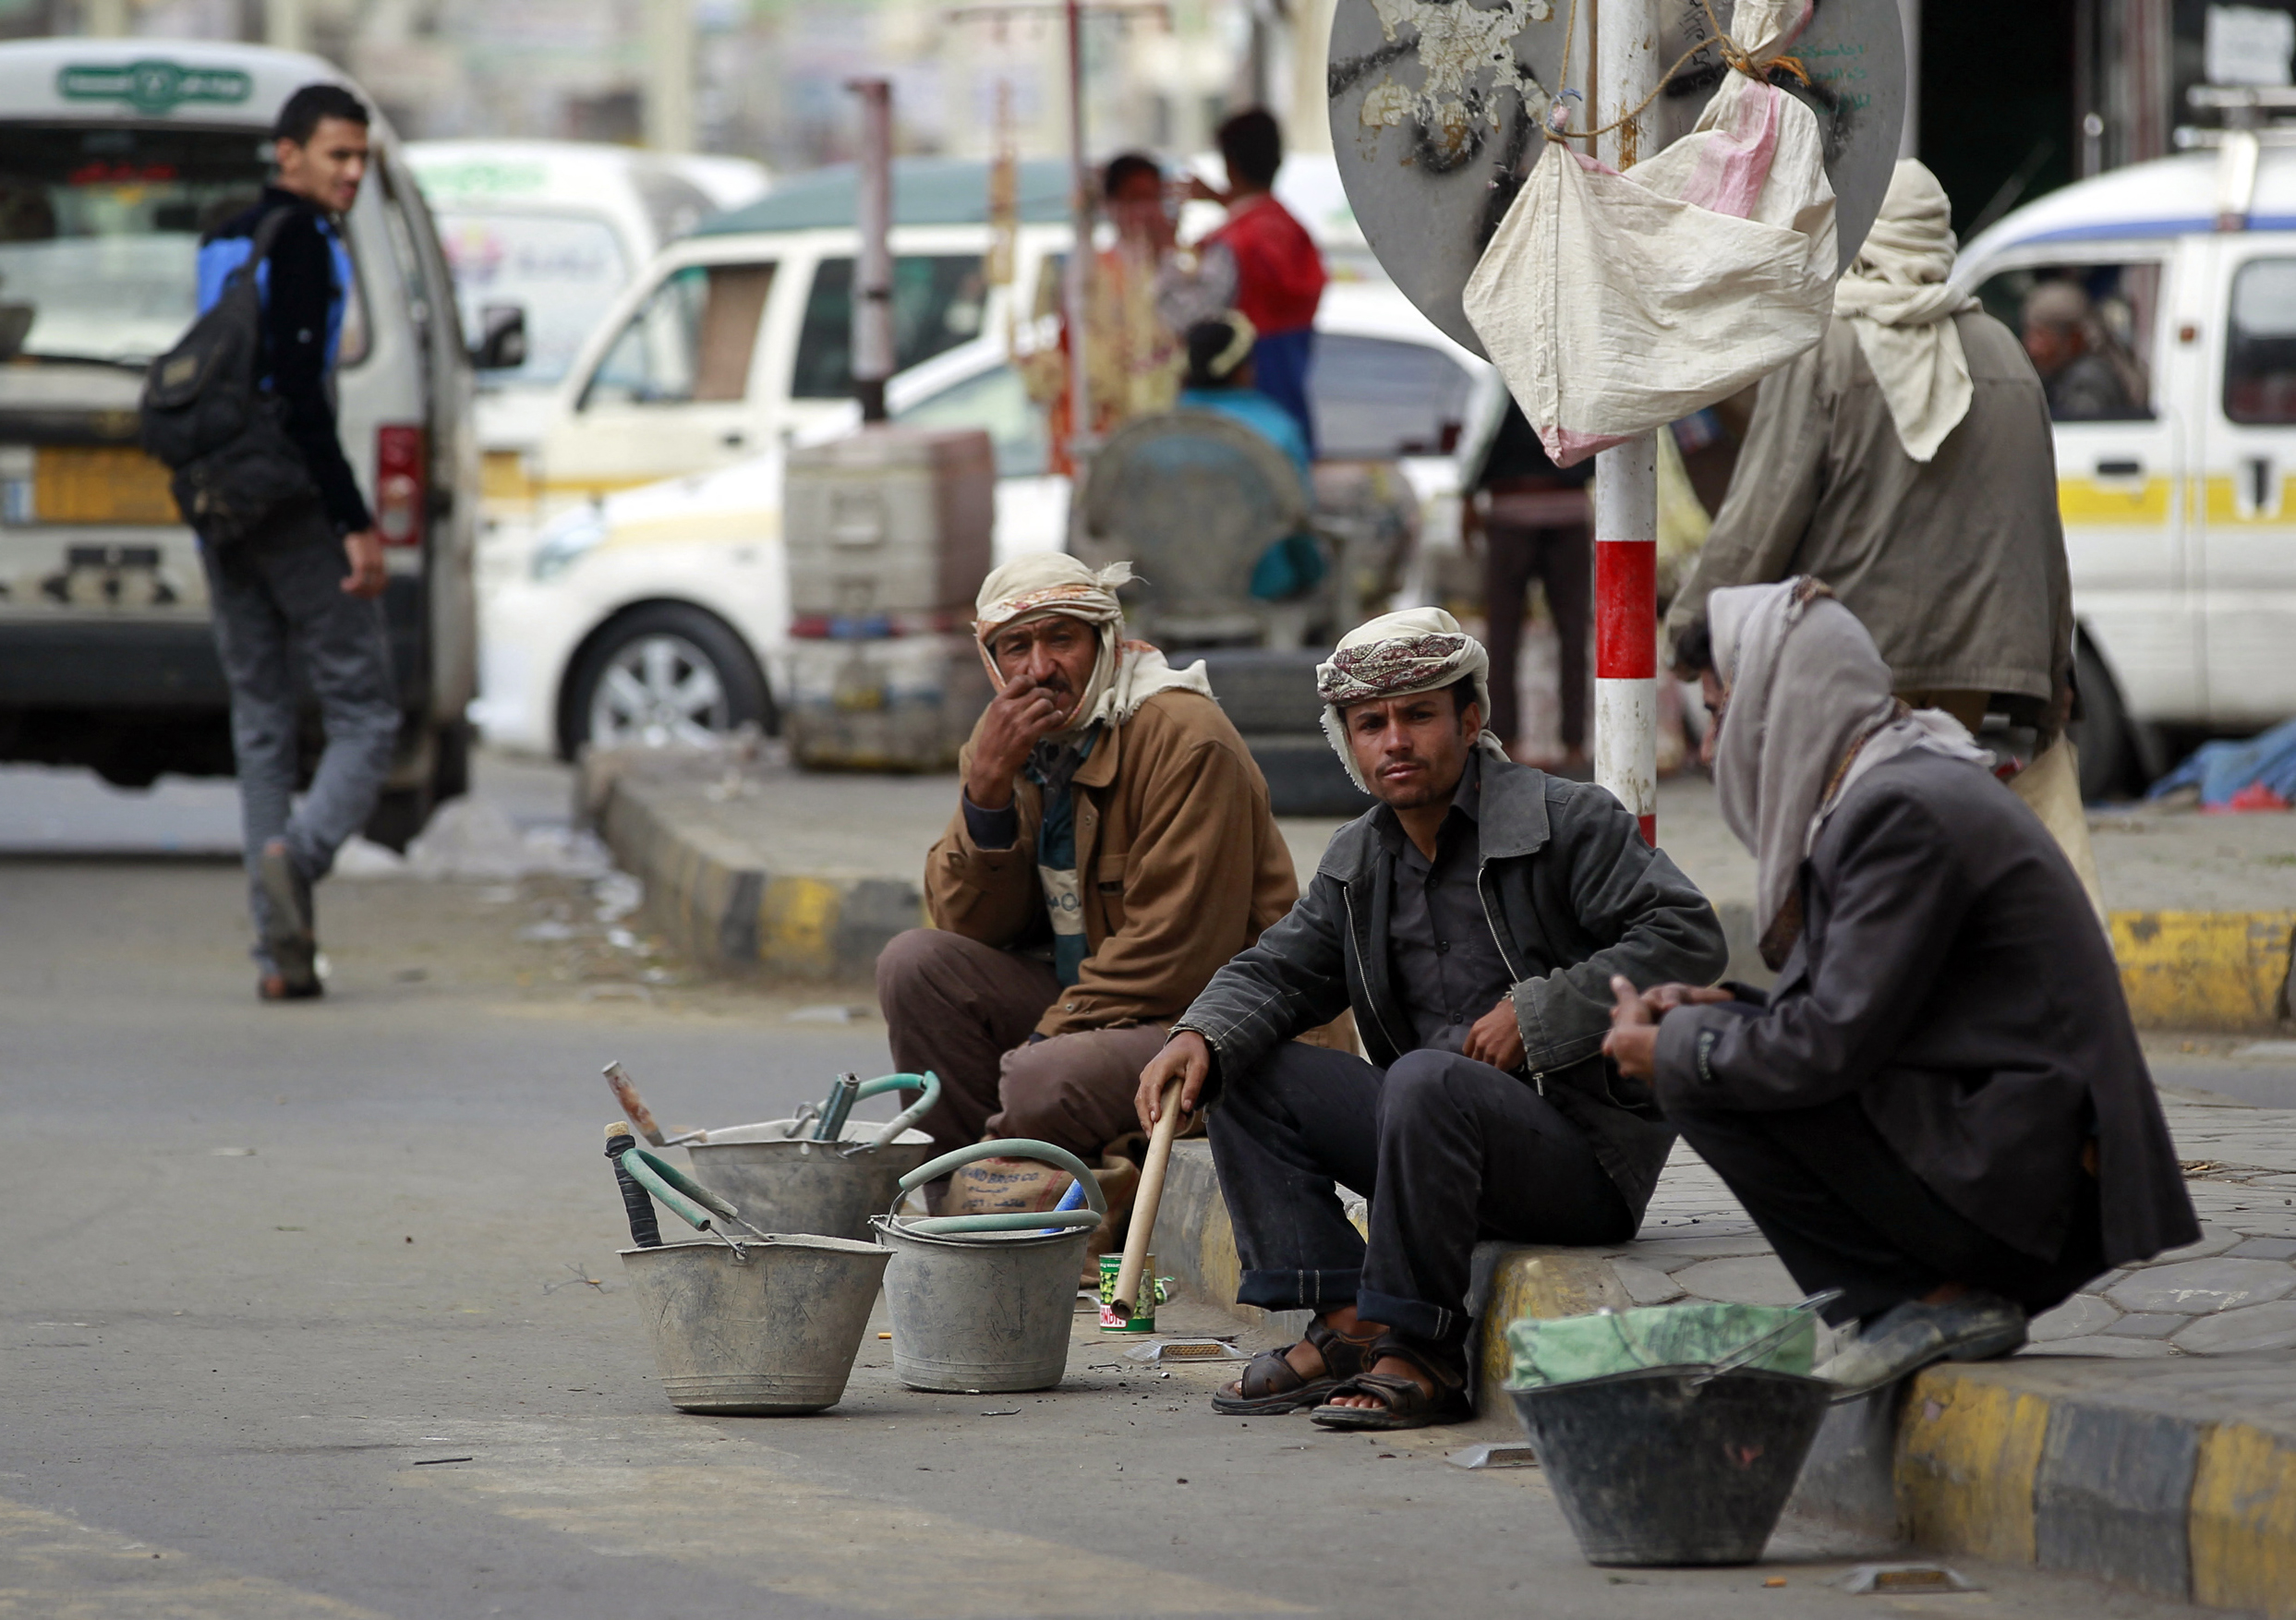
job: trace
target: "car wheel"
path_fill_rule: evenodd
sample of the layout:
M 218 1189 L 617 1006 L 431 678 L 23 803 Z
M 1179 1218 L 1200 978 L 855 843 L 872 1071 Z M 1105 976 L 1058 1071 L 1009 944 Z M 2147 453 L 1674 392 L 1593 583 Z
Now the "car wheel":
M 678 604 L 661 604 L 636 611 L 609 627 L 585 654 L 568 695 L 563 730 L 569 754 L 586 742 L 603 747 L 705 744 L 747 722 L 771 731 L 774 715 L 767 683 L 747 647 L 731 628 L 703 610 Z
M 2068 727 L 2067 734 L 2077 745 L 2081 797 L 2085 804 L 2124 795 L 2133 786 L 2136 760 L 2125 709 L 2113 680 L 2093 647 L 2084 638 L 2076 647 L 2075 681 L 2082 718 Z

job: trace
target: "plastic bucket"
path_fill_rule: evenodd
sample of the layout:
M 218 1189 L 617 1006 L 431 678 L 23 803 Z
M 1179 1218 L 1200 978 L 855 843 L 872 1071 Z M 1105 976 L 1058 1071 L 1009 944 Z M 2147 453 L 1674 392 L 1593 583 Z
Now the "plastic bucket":
M 1758 1561 L 1778 1521 L 1836 1388 L 1823 1380 L 1750 1369 L 1716 1372 L 1710 1366 L 1649 1369 L 1510 1392 L 1528 1437 L 1588 1561 L 1597 1565 L 1666 1566 L 1748 1564 Z
M 1021 1139 L 977 1143 L 921 1167 L 902 1178 L 903 1191 L 983 1157 L 1036 1157 L 1069 1170 L 1086 1189 L 1088 1207 L 1080 1211 L 909 1219 L 882 1215 L 871 1222 L 892 1260 L 884 1278 L 897 1377 L 909 1387 L 931 1391 L 1006 1392 L 1050 1388 L 1064 1376 L 1084 1249 L 1106 1207 L 1096 1180 L 1080 1160 L 1052 1145 Z
M 862 1342 L 889 1254 L 872 1244 L 811 1235 L 774 1236 L 736 1249 L 720 1242 L 692 1242 L 621 1251 L 638 1308 L 649 1329 L 663 1390 L 680 1410 L 722 1414 L 792 1415 L 822 1410 L 840 1399 Z

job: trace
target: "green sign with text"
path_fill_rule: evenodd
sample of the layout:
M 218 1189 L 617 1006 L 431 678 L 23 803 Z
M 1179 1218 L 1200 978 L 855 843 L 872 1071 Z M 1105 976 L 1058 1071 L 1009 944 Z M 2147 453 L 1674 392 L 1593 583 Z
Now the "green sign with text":
M 250 74 L 235 68 L 194 67 L 157 58 L 115 66 L 70 66 L 58 70 L 56 92 L 66 101 L 123 101 L 139 113 L 166 113 L 189 103 L 236 104 L 248 101 L 254 86 Z

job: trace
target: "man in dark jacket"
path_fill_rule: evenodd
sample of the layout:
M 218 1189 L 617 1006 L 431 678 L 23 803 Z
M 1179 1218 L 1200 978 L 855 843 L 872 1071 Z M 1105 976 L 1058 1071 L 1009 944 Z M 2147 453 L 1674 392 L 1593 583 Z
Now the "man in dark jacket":
M 1727 954 L 1713 910 L 1610 793 L 1513 764 L 1485 730 L 1487 654 L 1438 609 L 1378 618 L 1348 635 L 1318 672 L 1327 730 L 1349 771 L 1382 804 L 1335 834 L 1308 890 L 1290 913 L 1213 977 L 1141 1079 L 1139 1109 L 1152 1122 L 1175 1080 L 1181 1110 L 1194 1111 L 1209 1080 L 1221 1087 L 1207 1125 L 1243 1268 L 1241 1302 L 1318 1312 L 1303 1343 L 1262 1356 L 1214 1399 L 1222 1412 L 1273 1413 L 1314 1407 L 1317 1421 L 1346 1428 L 1406 1428 L 1449 1421 L 1462 1408 L 1470 1250 L 1480 1236 L 1573 1244 L 1624 1241 L 1635 1233 L 1674 1140 L 1645 1087 L 1622 1083 L 1601 1057 L 1613 974 L 1642 984 L 1716 976 Z M 1350 1007 L 1372 1061 L 1295 1039 Z M 1371 1198 L 1369 1245 L 1342 1215 L 1335 1182 Z
M 1891 695 L 1890 671 L 1859 622 L 1812 578 L 1713 593 L 1709 695 L 1719 718 L 1715 783 L 1723 816 L 1758 858 L 1757 911 L 1764 954 L 1782 974 L 1769 995 L 1615 985 L 1617 1028 L 1607 1046 L 1625 1073 L 1654 1082 L 1667 1118 L 1732 1187 L 1805 1290 L 1843 1289 L 1831 1315 L 1864 1324 L 1858 1340 L 1819 1372 L 1854 1389 L 1873 1388 L 1939 1359 L 1988 1360 L 2024 1344 L 2027 1321 L 2104 1271 L 2198 1239 L 2199 1231 L 2109 952 L 2070 864 L 2041 822 L 1994 778 L 1963 727 L 1940 710 L 1909 711 Z
M 218 228 L 200 246 L 199 308 L 211 307 L 231 272 L 248 261 L 258 225 L 277 209 L 290 212 L 259 273 L 263 304 L 263 384 L 285 403 L 284 423 L 312 478 L 311 498 L 285 508 L 255 534 L 224 547 L 200 545 L 219 653 L 231 689 L 233 741 L 240 789 L 260 997 L 271 1001 L 319 996 L 311 888 L 332 866 L 337 849 L 365 824 L 388 773 L 399 722 L 389 645 L 379 601 L 386 582 L 381 538 L 337 437 L 332 377 L 354 272 L 336 222 L 355 202 L 369 161 L 368 110 L 342 86 L 323 82 L 300 88 L 283 106 L 273 131 L 277 175 L 255 206 Z M 327 741 L 302 805 L 291 805 L 297 777 L 297 706 L 289 651 L 293 649 L 320 704 Z

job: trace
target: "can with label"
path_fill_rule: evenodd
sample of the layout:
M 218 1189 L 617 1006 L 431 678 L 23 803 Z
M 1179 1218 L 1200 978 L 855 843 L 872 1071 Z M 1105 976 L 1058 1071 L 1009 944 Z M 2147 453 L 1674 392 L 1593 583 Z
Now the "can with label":
M 1147 1257 L 1142 1272 L 1139 1300 L 1133 1304 L 1134 1314 L 1128 1318 L 1117 1315 L 1115 1309 L 1116 1291 L 1122 1263 L 1121 1253 L 1109 1253 L 1099 1256 L 1100 1278 L 1099 1282 L 1100 1326 L 1104 1332 L 1147 1333 L 1155 1332 L 1156 1263 L 1154 1254 Z

